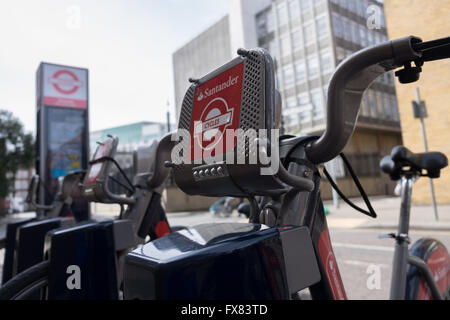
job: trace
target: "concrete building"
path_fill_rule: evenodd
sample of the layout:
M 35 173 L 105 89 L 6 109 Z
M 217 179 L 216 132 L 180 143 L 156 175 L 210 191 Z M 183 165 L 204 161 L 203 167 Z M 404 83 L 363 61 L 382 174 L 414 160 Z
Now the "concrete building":
M 424 152 L 424 147 L 419 120 L 414 118 L 411 102 L 416 99 L 415 88 L 420 87 L 421 100 L 426 100 L 428 116 L 425 120 L 425 125 L 430 151 L 440 151 L 450 157 L 450 135 L 449 131 L 450 125 L 450 118 L 449 114 L 450 106 L 450 59 L 433 62 L 425 65 L 419 82 L 407 85 L 397 85 L 397 92 L 404 144 L 414 152 Z M 420 37 L 425 41 L 450 36 L 450 0 L 440 0 L 432 3 L 418 0 L 385 0 L 386 17 L 390 38 L 396 38 L 408 35 L 414 35 Z M 443 169 L 441 178 L 434 181 L 437 203 L 450 203 L 450 194 L 448 190 L 450 183 L 450 169 Z M 413 196 L 413 202 L 420 204 L 429 204 L 431 200 L 429 185 L 427 179 L 420 179 L 414 187 Z
M 182 101 L 187 90 L 190 84 L 188 78 L 198 78 L 202 76 L 221 65 L 232 58 L 229 16 L 225 16 L 212 26 L 193 39 L 173 54 L 173 61 L 175 88 L 176 114 L 177 120 L 179 115 Z
M 328 83 L 337 65 L 354 52 L 363 48 L 388 40 L 382 2 L 371 0 L 230 0 L 230 10 L 227 16 L 173 54 L 177 113 L 179 112 L 184 94 L 189 86 L 187 78 L 201 76 L 235 57 L 237 48 L 265 47 L 275 59 L 277 88 L 283 96 L 283 125 L 285 132 L 298 135 L 311 134 L 320 134 L 325 129 L 326 117 L 326 95 Z M 363 101 L 355 135 L 345 150 L 355 170 L 369 194 L 391 194 L 394 186 L 380 172 L 378 163 L 382 156 L 388 154 L 395 145 L 401 144 L 400 126 L 393 75 L 389 74 L 378 79 L 366 93 Z M 340 161 L 334 161 L 333 166 L 336 170 L 339 181 L 348 196 L 355 196 L 359 194 L 350 180 Z M 220 37 L 223 46 L 220 55 L 204 49 L 213 45 L 199 42 L 217 41 L 218 32 L 223 32 Z M 329 186 L 324 185 L 324 197 L 330 196 Z M 203 69 L 202 61 L 207 61 L 210 69 Z

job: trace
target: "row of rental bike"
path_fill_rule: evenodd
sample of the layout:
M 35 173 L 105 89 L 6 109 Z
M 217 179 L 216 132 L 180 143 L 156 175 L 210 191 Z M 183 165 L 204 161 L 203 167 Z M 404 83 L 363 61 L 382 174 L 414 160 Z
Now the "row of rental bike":
M 350 56 L 337 67 L 328 85 L 326 130 L 320 137 L 279 135 L 283 99 L 275 88 L 274 61 L 265 49 L 239 50 L 236 58 L 199 79 L 192 79 L 181 107 L 178 130 L 136 154 L 136 173 L 130 180 L 115 159 L 119 139 L 112 136 L 100 142 L 86 171 L 71 173 L 60 179 L 58 192 L 51 206 L 38 204 L 37 197 L 40 182 L 38 176 L 33 177 L 28 198 L 38 213 L 36 218 L 10 223 L 7 227 L 0 299 L 12 300 L 297 300 L 306 297 L 321 300 L 339 300 L 347 298 L 330 237 L 320 191 L 321 179 L 327 178 L 342 198 L 357 211 L 375 219 L 377 215 L 342 150 L 353 135 L 364 91 L 382 74 L 393 71 L 401 84 L 417 82 L 427 63 L 450 57 L 450 37 L 425 42 L 416 37 L 409 36 L 366 48 Z M 412 299 L 450 299 L 450 255 L 440 240 L 425 238 L 410 244 L 409 230 L 412 186 L 421 176 L 437 179 L 448 164 L 447 156 L 438 152 L 416 154 L 399 145 L 380 162 L 380 169 L 395 181 L 401 181 L 401 204 L 398 231 L 388 236 L 395 242 L 390 298 L 395 300 Z M 232 197 L 247 200 L 242 209 L 248 217 L 248 223 L 210 223 L 192 227 L 170 226 L 161 200 L 166 181 L 170 174 L 180 189 L 189 196 Z M 322 164 L 340 156 L 361 193 L 367 208 L 356 206 L 338 188 Z M 121 205 L 118 218 L 79 221 L 70 215 L 70 205 L 76 196 L 91 202 Z M 119 183 L 125 192 L 119 194 L 111 191 L 113 183 Z M 120 180 L 112 172 L 119 172 Z

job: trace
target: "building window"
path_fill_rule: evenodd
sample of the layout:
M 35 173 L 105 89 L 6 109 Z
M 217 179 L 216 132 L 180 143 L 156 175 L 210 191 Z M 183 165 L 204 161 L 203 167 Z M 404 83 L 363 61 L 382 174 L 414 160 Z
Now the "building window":
M 332 71 L 333 69 L 333 64 L 331 50 L 329 49 L 325 49 L 320 52 L 320 61 L 323 75 L 324 74 L 326 74 Z
M 333 25 L 333 29 L 335 37 L 343 38 L 342 37 L 342 28 L 340 18 L 337 14 L 333 14 L 332 19 Z
M 296 115 L 287 115 L 286 117 L 285 115 L 285 120 L 288 127 L 291 127 L 296 124 L 297 120 L 295 116 Z
M 287 22 L 287 14 L 286 3 L 283 2 L 277 5 L 277 9 L 278 25 L 281 26 L 285 25 Z
M 291 20 L 295 19 L 295 18 L 299 17 L 300 12 L 299 8 L 299 4 L 298 0 L 288 0 L 288 4 L 289 12 Z
M 345 40 L 350 41 L 352 41 L 350 26 L 350 22 L 345 18 L 342 17 L 343 36 Z
M 309 23 L 304 26 L 304 32 L 305 44 L 308 45 L 309 45 L 315 41 L 315 38 L 314 27 L 313 23 Z
M 357 23 L 353 22 L 351 22 L 353 37 L 353 42 L 357 44 L 361 44 L 360 41 L 359 32 L 359 28 Z
M 310 0 L 300 0 L 300 5 L 302 13 L 306 13 L 305 12 L 311 9 Z
M 313 117 L 314 119 L 318 119 L 323 118 L 324 114 L 323 109 L 324 111 L 323 105 L 324 107 L 323 100 L 323 95 L 321 90 L 319 89 L 320 90 L 315 90 L 311 92 L 311 100 L 313 107 Z
M 312 118 L 311 116 L 311 112 L 310 110 L 306 110 L 299 113 L 300 118 L 300 122 L 302 123 L 311 122 Z
M 348 0 L 348 10 L 354 13 L 357 13 L 356 2 L 360 1 L 358 0 Z
M 359 27 L 360 35 L 360 45 L 364 47 L 368 46 L 367 45 L 366 28 L 362 26 Z
M 377 109 L 376 100 L 376 96 L 374 91 L 369 89 L 367 92 L 368 100 L 369 105 L 370 115 L 372 118 L 376 118 L 377 116 Z
M 387 105 L 386 104 L 385 94 L 380 92 L 379 95 L 379 103 L 380 103 L 383 116 L 383 118 L 388 119 L 390 118 L 389 109 Z
M 317 31 L 317 35 L 319 39 L 321 39 L 327 36 L 328 36 L 328 29 L 327 16 L 322 16 L 318 18 L 317 19 L 316 23 Z
M 270 54 L 274 57 L 278 57 L 278 49 L 277 44 L 275 40 L 271 40 L 273 41 L 270 41 L 269 46 L 268 45 Z
M 385 118 L 385 112 L 383 108 L 383 103 L 382 98 L 383 100 L 381 93 L 377 91 L 375 91 L 374 94 L 376 107 L 377 113 L 378 118 L 382 119 Z
M 289 55 L 291 50 L 290 51 L 290 47 L 289 36 L 288 35 L 284 35 L 280 40 L 281 48 L 281 56 L 284 57 Z
M 374 44 L 374 35 L 372 30 L 368 30 L 367 33 L 367 41 L 369 46 L 375 45 Z
M 299 50 L 302 46 L 303 44 L 302 29 L 300 28 L 296 29 L 292 32 L 292 46 L 294 51 L 295 51 Z
M 339 3 L 339 4 L 341 7 L 346 9 L 347 7 L 347 0 L 340 0 Z
M 283 73 L 284 85 L 286 88 L 292 86 L 294 83 L 294 73 L 292 65 L 288 65 L 283 67 Z
M 393 115 L 395 121 L 399 121 L 399 117 L 397 101 L 396 96 L 390 95 L 391 106 Z
M 319 76 L 319 64 L 318 59 L 316 55 L 312 55 L 314 56 L 310 56 L 307 58 L 308 76 L 310 80 L 315 78 Z
M 364 17 L 365 15 L 365 11 L 363 7 L 364 7 L 363 5 L 363 1 L 361 0 L 356 0 L 356 12 L 360 17 Z
M 302 60 L 297 60 L 295 63 L 295 69 L 296 81 L 299 83 L 304 83 L 302 82 L 306 81 L 306 70 L 303 58 Z
M 267 33 L 266 28 L 266 15 L 264 14 L 260 14 L 256 19 L 257 30 L 258 38 L 264 37 L 266 34 Z
M 287 109 L 293 108 L 297 106 L 297 101 L 295 96 L 291 97 L 290 97 L 286 99 L 286 105 Z
M 308 92 L 304 92 L 304 93 L 299 94 L 297 98 L 298 100 L 298 104 L 301 106 L 309 104 L 309 96 Z

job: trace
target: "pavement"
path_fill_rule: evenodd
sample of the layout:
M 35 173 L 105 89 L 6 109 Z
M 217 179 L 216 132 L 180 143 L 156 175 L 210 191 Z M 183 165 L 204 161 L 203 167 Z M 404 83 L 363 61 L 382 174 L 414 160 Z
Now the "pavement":
M 327 220 L 330 228 L 339 229 L 396 229 L 399 222 L 399 216 L 401 201 L 400 197 L 371 197 L 370 199 L 373 207 L 378 216 L 376 219 L 374 219 L 356 211 L 341 200 L 339 208 L 334 207 L 332 201 L 325 201 L 324 203 L 330 211 Z M 435 220 L 433 207 L 430 205 L 415 205 L 413 204 L 411 208 L 410 230 L 450 231 L 450 205 L 438 205 L 438 211 L 439 221 Z M 361 199 L 351 199 L 355 204 L 366 210 L 365 202 Z

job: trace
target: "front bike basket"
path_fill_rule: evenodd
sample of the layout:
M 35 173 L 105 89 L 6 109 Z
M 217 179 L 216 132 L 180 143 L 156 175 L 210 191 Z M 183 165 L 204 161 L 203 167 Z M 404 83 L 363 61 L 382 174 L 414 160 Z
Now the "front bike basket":
M 172 154 L 173 172 L 176 183 L 186 194 L 210 196 L 233 196 L 240 197 L 278 193 L 284 190 L 284 185 L 276 176 L 276 171 L 272 174 L 262 174 L 261 169 L 271 166 L 271 140 L 276 140 L 275 146 L 277 146 L 278 136 L 272 129 L 277 129 L 281 110 L 279 94 L 275 89 L 273 60 L 267 51 L 263 49 L 239 50 L 240 56 L 198 80 L 191 80 L 193 83 L 186 93 L 182 106 L 177 135 L 177 143 Z M 275 161 L 278 161 L 278 148 L 273 148 Z

